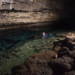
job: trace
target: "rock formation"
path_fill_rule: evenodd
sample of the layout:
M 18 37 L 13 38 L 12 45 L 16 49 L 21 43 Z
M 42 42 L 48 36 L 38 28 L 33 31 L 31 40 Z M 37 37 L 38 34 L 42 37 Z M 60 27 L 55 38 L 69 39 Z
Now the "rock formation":
M 26 75 L 53 75 L 53 71 L 51 70 L 51 68 L 49 68 L 49 66 L 47 65 L 49 59 L 52 59 L 52 58 L 55 55 L 55 52 L 51 51 L 50 52 L 48 51 L 46 52 L 47 55 L 45 55 L 45 52 L 42 52 L 42 53 L 36 53 L 36 54 L 34 54 L 26 60 L 22 66 L 17 66 L 17 67 L 15 67 L 12 69 L 12 75 L 21 74 L 21 75 L 25 75 L 26 74 Z M 46 58 L 45 56 L 47 56 Z M 50 54 L 51 53 L 51 54 Z M 45 56 L 44 55 L 45 55 Z M 43 60 L 42 60 L 43 59 Z

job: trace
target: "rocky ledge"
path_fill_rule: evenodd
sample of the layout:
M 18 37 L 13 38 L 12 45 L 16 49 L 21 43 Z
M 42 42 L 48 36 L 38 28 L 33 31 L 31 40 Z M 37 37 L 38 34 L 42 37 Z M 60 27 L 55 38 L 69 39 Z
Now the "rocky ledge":
M 15 11 L 15 12 L 11 10 L 10 12 L 8 11 L 6 11 L 0 12 L 0 19 L 1 17 L 0 22 L 0 30 L 9 29 L 18 28 L 22 28 L 20 27 L 24 28 L 29 27 L 27 28 L 32 27 L 36 27 L 49 25 L 53 24 L 51 23 L 57 20 L 59 16 L 56 15 L 58 14 L 52 13 L 51 14 L 50 10 L 42 9 L 44 10 L 36 11 L 28 12 L 24 12 L 20 11 L 22 12 L 18 11 Z
M 60 40 L 56 42 L 54 42 L 54 51 L 48 51 L 40 53 L 37 53 L 33 55 L 26 60 L 25 61 L 23 65 L 15 67 L 12 69 L 12 75 L 20 75 L 18 74 L 22 75 L 26 75 L 24 74 L 29 75 L 74 75 L 75 73 L 75 37 L 71 32 L 64 40 Z M 58 48 L 56 48 L 57 46 L 60 47 L 57 51 L 56 49 Z
M 59 16 L 59 13 L 58 12 L 62 10 L 62 6 L 59 7 L 60 4 L 55 2 L 57 4 L 55 7 L 55 5 L 51 0 L 50 5 L 49 7 L 48 4 L 44 3 L 41 2 L 43 1 L 31 0 L 26 0 L 20 1 L 22 0 L 15 0 L 17 1 L 13 0 L 12 6 L 12 10 L 8 9 L 10 8 L 10 3 L 5 2 L 7 3 L 6 4 L 2 4 L 2 9 L 0 11 L 0 30 L 3 30 L 17 28 L 26 28 L 26 26 L 29 30 L 29 27 L 33 27 L 31 29 L 33 28 L 36 29 L 34 28 L 38 29 L 36 27 L 40 26 L 44 27 L 42 26 L 47 26 L 47 28 L 50 27 L 46 25 L 51 25 L 53 23 L 58 20 Z

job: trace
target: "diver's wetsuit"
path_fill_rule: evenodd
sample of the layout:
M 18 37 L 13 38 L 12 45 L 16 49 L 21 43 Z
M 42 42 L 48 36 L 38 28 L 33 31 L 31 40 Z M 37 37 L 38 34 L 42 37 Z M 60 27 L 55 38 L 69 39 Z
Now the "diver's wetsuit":
M 54 35 L 45 35 L 44 38 L 49 37 L 54 37 Z

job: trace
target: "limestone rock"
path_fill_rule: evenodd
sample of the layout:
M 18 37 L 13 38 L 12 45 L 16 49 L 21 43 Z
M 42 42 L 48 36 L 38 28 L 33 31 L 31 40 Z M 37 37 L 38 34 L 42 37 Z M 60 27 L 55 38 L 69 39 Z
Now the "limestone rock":
M 46 62 L 42 60 L 36 59 L 38 58 L 32 58 L 34 59 L 29 59 L 25 61 L 23 65 L 19 67 L 14 67 L 12 70 L 12 75 L 21 74 L 22 75 L 26 75 L 24 74 L 29 75 L 53 75 L 53 74 L 52 70 L 48 67 L 47 62 Z
M 55 68 L 58 68 L 57 71 L 63 70 L 67 71 L 71 69 L 73 65 L 72 63 L 75 61 L 71 58 L 69 57 L 61 57 L 63 58 L 52 59 L 49 63 L 49 64 L 52 68 L 53 71 Z

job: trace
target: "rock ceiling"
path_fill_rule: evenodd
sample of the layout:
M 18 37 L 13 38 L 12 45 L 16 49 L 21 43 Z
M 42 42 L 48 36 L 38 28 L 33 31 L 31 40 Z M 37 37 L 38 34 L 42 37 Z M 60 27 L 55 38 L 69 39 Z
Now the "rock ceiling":
M 5 9 L 10 9 L 10 7 L 15 9 L 16 10 L 21 10 L 28 11 L 28 13 L 24 12 L 23 11 L 23 15 L 22 12 L 17 12 L 17 14 L 15 10 L 15 12 L 13 11 L 8 13 L 7 11 L 0 14 L 1 15 L 0 18 L 1 18 L 0 20 L 0 24 L 4 24 L 8 25 L 6 24 L 19 23 L 30 23 L 34 22 L 34 23 L 38 22 L 42 22 L 49 21 L 50 23 L 50 24 L 55 22 L 53 21 L 58 21 L 59 18 L 59 22 L 61 20 L 63 21 L 60 23 L 65 23 L 67 26 L 67 22 L 68 24 L 73 23 L 74 23 L 74 15 L 72 14 L 75 14 L 75 10 L 74 12 L 75 9 L 71 9 L 75 7 L 74 5 L 75 5 L 73 1 L 69 0 L 13 0 L 13 2 L 11 6 L 10 3 L 8 3 L 10 0 L 7 2 L 4 1 L 6 0 L 1 0 L 7 4 L 2 4 L 2 7 L 0 8 Z M 36 12 L 34 11 L 37 10 Z M 31 11 L 33 12 L 30 12 Z M 44 12 L 46 13 L 43 13 Z M 39 16 L 40 15 L 42 16 Z

